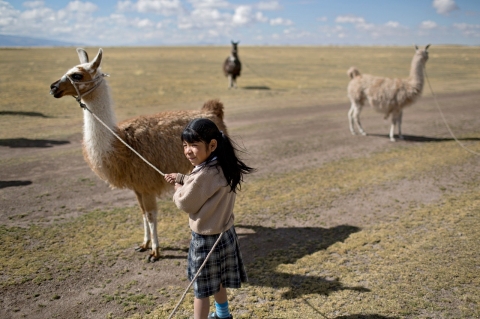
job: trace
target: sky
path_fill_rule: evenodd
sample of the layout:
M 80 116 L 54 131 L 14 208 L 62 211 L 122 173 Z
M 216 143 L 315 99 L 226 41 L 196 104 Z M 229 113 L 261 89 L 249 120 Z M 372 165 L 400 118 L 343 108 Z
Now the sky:
M 85 45 L 112 46 L 202 45 L 228 45 L 231 40 L 240 41 L 242 45 L 414 45 L 439 44 L 480 45 L 480 0 L 284 0 L 113 0 L 69 1 L 61 0 L 27 1 L 0 0 L 0 35 L 25 36 Z

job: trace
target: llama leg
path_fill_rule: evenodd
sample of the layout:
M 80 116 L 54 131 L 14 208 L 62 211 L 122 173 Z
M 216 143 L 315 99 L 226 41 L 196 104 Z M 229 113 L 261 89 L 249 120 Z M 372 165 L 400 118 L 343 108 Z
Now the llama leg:
M 390 141 L 394 142 L 396 141 L 394 136 L 395 126 L 397 124 L 398 120 L 398 112 L 392 112 L 391 125 L 389 136 L 390 137 Z
M 401 129 L 403 114 L 403 110 L 401 110 L 398 117 L 398 132 L 399 138 L 403 140 L 404 138 L 402 134 Z
M 143 222 L 144 226 L 144 236 L 143 243 L 134 249 L 137 251 L 142 252 L 148 250 L 150 245 L 151 239 L 151 235 L 145 209 L 143 202 L 143 197 L 141 193 L 135 192 L 136 196 L 137 196 L 137 200 L 142 211 Z
M 150 255 L 148 259 L 150 262 L 154 262 L 160 258 L 159 245 L 158 237 L 157 232 L 157 212 L 158 212 L 156 199 L 155 195 L 151 194 L 143 194 L 142 199 L 145 210 L 145 214 L 149 228 L 152 239 L 152 250 Z
M 348 111 L 348 115 L 349 125 L 350 131 L 352 135 L 356 135 L 356 133 L 354 127 L 354 122 L 353 115 L 355 107 L 355 104 L 353 103 L 352 102 L 350 110 Z
M 396 141 L 394 137 L 395 122 L 393 120 L 392 122 L 389 135 L 390 139 L 390 141 L 394 142 Z
M 236 81 L 236 77 L 233 77 L 233 86 L 236 90 L 237 86 Z
M 360 121 L 361 105 L 355 104 L 355 106 L 353 110 L 353 118 L 361 135 L 362 135 L 366 136 L 367 134 L 363 129 L 361 125 Z
M 232 75 L 228 75 L 229 85 L 229 87 L 228 88 L 234 87 L 233 86 L 233 80 Z
M 390 130 L 390 140 L 393 142 L 395 142 L 394 134 L 395 126 L 398 125 L 399 133 L 399 138 L 402 139 L 403 137 L 401 134 L 401 124 L 402 112 L 401 110 L 392 113 L 392 122 Z

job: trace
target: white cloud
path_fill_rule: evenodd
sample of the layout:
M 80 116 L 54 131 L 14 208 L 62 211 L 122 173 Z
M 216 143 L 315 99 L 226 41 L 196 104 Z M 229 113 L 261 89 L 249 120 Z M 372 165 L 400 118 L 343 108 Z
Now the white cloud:
M 346 15 L 348 16 L 337 16 L 335 20 L 336 23 L 348 23 L 357 24 L 361 24 L 365 23 L 365 19 L 364 18 L 351 15 Z
M 79 0 L 75 1 L 69 2 L 65 9 L 66 10 L 72 12 L 81 12 L 90 13 L 95 12 L 98 8 L 96 5 L 90 2 L 86 2 L 78 1 Z
M 43 7 L 44 5 L 44 1 L 27 1 L 22 4 L 24 7 L 33 9 L 34 8 Z
M 282 9 L 278 1 L 262 1 L 258 3 L 256 7 L 260 10 L 265 10 L 270 11 Z
M 424 21 L 420 24 L 420 28 L 423 29 L 434 29 L 438 27 L 437 23 L 433 21 L 429 20 L 425 21 Z
M 318 16 L 317 21 L 324 22 L 328 21 L 328 18 L 325 16 L 321 16 L 323 17 L 319 17 Z
M 284 19 L 280 17 L 279 18 L 271 19 L 270 21 L 270 25 L 275 26 L 281 25 L 284 26 L 289 26 L 293 25 L 293 23 L 292 21 L 288 19 Z
M 394 28 L 398 28 L 400 27 L 400 23 L 395 21 L 389 21 L 384 25 L 387 27 Z
M 222 0 L 190 0 L 187 2 L 190 2 L 194 8 L 225 8 L 229 6 L 229 2 Z
M 434 0 L 432 4 L 432 5 L 436 10 L 438 14 L 447 14 L 455 10 L 459 9 L 454 0 Z
M 468 37 L 471 37 L 480 38 L 480 24 L 474 24 L 460 23 L 456 23 L 452 25 L 454 26 L 454 28 L 462 32 L 462 34 Z
M 153 13 L 167 16 L 176 14 L 180 13 L 184 10 L 180 0 L 138 0 L 137 2 L 133 2 L 129 0 L 119 1 L 117 4 L 117 10 L 121 11 L 133 11 L 141 13 Z

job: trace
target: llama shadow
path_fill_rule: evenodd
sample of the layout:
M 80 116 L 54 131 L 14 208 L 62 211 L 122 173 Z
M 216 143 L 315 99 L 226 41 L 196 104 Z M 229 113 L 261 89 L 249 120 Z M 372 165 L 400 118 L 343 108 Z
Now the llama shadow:
M 389 317 L 380 315 L 372 314 L 367 315 L 357 314 L 352 314 L 354 315 L 349 315 L 341 316 L 333 318 L 331 319 L 399 319 L 399 317 Z
M 188 257 L 189 246 L 186 245 L 182 247 L 166 246 L 161 247 L 161 259 L 179 259 L 184 260 Z M 174 254 L 170 253 L 171 254 L 166 253 L 169 251 L 175 251 L 178 253 Z
M 271 88 L 267 86 L 243 86 L 245 87 L 241 87 L 241 89 L 250 90 L 271 90 Z
M 49 116 L 47 116 L 42 113 L 36 112 L 31 112 L 13 111 L 0 111 L 0 115 L 5 115 L 24 116 L 37 117 L 48 118 L 52 118 Z
M 251 285 L 272 287 L 276 289 L 281 288 L 289 288 L 281 296 L 287 300 L 314 293 L 328 296 L 334 292 L 342 290 L 350 290 L 362 292 L 367 292 L 371 290 L 363 287 L 352 287 L 344 286 L 338 279 L 325 277 L 284 273 L 276 271 L 280 264 L 292 264 L 303 257 L 325 249 L 335 243 L 344 241 L 350 234 L 360 231 L 358 227 L 343 225 L 327 229 L 327 228 L 306 227 L 302 228 L 271 228 L 259 226 L 237 225 L 236 227 L 239 232 L 239 242 Z M 243 228 L 254 232 L 244 233 Z
M 409 135 L 403 135 L 404 138 L 402 139 L 399 138 L 398 135 L 393 136 L 399 141 L 414 142 L 443 142 L 454 141 L 454 139 L 452 138 L 440 138 L 423 136 Z M 480 138 L 458 138 L 459 141 L 480 141 Z M 387 134 L 368 134 L 368 136 L 382 137 L 385 138 L 389 139 L 389 135 Z
M 1 181 L 0 179 L 0 189 L 11 187 L 14 187 L 31 185 L 33 183 L 30 181 L 21 181 L 17 180 L 9 181 Z
M 13 148 L 47 148 L 52 147 L 56 145 L 62 145 L 70 143 L 69 141 L 49 140 L 35 139 L 19 138 L 14 139 L 0 139 L 0 146 L 3 146 Z
M 388 317 L 376 314 L 366 314 L 368 315 L 362 314 L 353 314 L 351 315 L 345 315 L 332 318 L 333 319 L 401 319 L 398 317 Z M 320 315 L 318 318 L 328 318 L 323 314 L 314 306 L 305 299 L 303 299 L 304 303 L 311 308 L 317 313 Z

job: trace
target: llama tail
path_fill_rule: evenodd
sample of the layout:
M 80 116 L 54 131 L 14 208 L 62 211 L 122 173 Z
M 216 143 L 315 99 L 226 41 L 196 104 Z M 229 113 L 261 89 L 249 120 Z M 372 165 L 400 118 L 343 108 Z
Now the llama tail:
M 214 100 L 209 100 L 205 102 L 201 110 L 206 113 L 211 113 L 215 115 L 222 120 L 223 120 L 224 114 L 224 108 L 223 103 L 222 103 L 217 99 L 212 99 Z
M 351 67 L 347 72 L 348 76 L 352 79 L 355 77 L 360 75 L 361 74 L 359 70 L 355 67 Z

